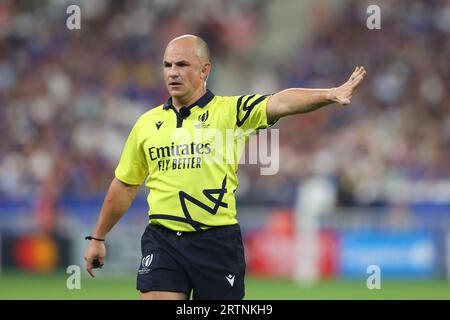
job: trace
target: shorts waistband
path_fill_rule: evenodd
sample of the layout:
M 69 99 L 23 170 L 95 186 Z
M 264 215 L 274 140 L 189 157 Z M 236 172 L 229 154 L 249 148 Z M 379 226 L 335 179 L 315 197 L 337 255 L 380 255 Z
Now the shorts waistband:
M 160 231 L 161 232 L 179 237 L 200 237 L 208 235 L 221 235 L 225 234 L 230 233 L 236 230 L 240 230 L 239 224 L 230 225 L 224 226 L 219 226 L 211 227 L 205 230 L 197 231 L 178 231 L 172 230 L 160 225 L 156 224 L 149 224 L 146 228 L 152 228 Z

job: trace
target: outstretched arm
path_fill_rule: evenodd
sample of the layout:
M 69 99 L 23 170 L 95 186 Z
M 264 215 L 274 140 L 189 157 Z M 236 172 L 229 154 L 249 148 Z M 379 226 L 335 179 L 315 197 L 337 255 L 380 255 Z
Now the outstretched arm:
M 267 115 L 268 123 L 272 123 L 284 116 L 310 112 L 329 104 L 337 102 L 342 105 L 347 105 L 350 103 L 353 93 L 364 78 L 366 72 L 364 67 L 357 67 L 352 74 L 347 82 L 338 87 L 329 89 L 312 89 L 294 88 L 281 91 L 270 97 L 267 106 Z
M 128 209 L 130 206 L 140 186 L 126 184 L 115 178 L 114 178 L 105 197 L 104 201 L 97 224 L 92 234 L 94 238 L 104 239 L 106 235 L 119 220 Z M 103 241 L 91 240 L 87 249 L 85 257 L 86 265 L 86 269 L 93 278 L 95 275 L 93 271 L 93 259 L 98 258 L 100 263 L 103 265 L 106 254 L 106 249 Z

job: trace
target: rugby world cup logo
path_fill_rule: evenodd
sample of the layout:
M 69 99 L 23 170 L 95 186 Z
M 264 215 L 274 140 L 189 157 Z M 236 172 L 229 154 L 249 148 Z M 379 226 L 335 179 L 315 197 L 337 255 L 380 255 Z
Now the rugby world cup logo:
M 200 115 L 199 114 L 198 121 L 204 122 L 208 119 L 209 115 L 209 113 L 207 110 L 204 114 Z
M 142 259 L 142 265 L 144 268 L 148 268 L 151 264 L 153 259 L 153 254 L 149 255 L 148 255 Z
M 198 116 L 198 123 L 194 126 L 199 129 L 200 128 L 208 128 L 209 126 L 210 125 L 205 123 L 207 120 L 209 116 L 209 111 L 206 111 L 206 112 Z

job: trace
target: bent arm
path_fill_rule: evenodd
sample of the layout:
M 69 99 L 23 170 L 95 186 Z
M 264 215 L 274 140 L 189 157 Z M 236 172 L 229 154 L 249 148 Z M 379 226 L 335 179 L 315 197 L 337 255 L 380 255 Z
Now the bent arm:
M 115 178 L 114 178 L 110 185 L 102 206 L 97 224 L 92 235 L 94 237 L 103 239 L 106 235 L 124 214 L 130 206 L 140 186 L 127 184 Z
M 294 88 L 281 91 L 270 97 L 267 106 L 267 115 L 268 123 L 272 123 L 284 116 L 285 116 L 310 112 L 327 105 L 336 102 L 342 105 L 346 105 L 350 103 L 353 93 L 364 78 L 366 72 L 363 67 L 357 67 L 350 77 L 349 80 L 339 87 L 328 89 L 312 89 Z
M 111 183 L 103 203 L 97 223 L 92 235 L 95 238 L 104 239 L 107 234 L 120 219 L 129 208 L 139 188 L 139 185 L 129 185 L 122 182 L 116 178 L 114 178 Z M 95 277 L 93 262 L 97 258 L 102 266 L 105 263 L 106 249 L 103 241 L 91 240 L 88 247 L 84 258 L 86 262 L 86 269 L 91 276 Z

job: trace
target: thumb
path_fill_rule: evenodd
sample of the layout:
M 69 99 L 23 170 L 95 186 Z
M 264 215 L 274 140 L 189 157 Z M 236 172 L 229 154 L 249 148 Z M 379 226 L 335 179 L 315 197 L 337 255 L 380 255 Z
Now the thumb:
M 349 98 L 345 98 L 343 99 L 339 99 L 339 103 L 342 105 L 345 105 L 343 106 L 350 104 L 350 100 Z

